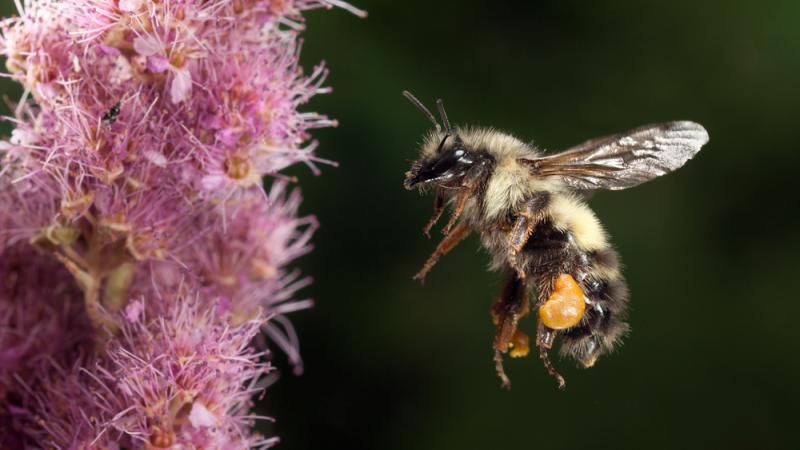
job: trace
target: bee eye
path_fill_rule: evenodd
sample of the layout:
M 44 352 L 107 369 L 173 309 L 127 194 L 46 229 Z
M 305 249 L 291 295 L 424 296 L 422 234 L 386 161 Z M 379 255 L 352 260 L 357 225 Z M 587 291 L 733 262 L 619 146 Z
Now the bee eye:
M 457 139 L 453 146 L 443 150 L 444 140 L 442 143 L 435 159 L 426 162 L 422 164 L 418 172 L 412 174 L 406 184 L 407 188 L 413 186 L 419 183 L 438 181 L 442 182 L 456 180 L 464 175 L 476 162 L 473 154 Z
M 466 153 L 464 149 L 458 148 L 460 149 L 451 149 L 445 152 L 434 164 L 433 169 L 435 172 L 442 173 L 453 168 L 460 162 L 464 162 L 463 158 Z

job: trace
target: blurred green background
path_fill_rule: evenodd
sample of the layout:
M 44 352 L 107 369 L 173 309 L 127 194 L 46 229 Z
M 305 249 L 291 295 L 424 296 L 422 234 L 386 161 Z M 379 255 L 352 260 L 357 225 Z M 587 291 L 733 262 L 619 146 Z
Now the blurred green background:
M 516 448 L 577 449 L 788 449 L 800 446 L 798 403 L 800 399 L 799 271 L 800 219 L 796 197 L 800 148 L 800 2 L 793 0 L 752 2 L 696 1 L 645 2 L 517 1 L 361 1 L 355 3 L 371 12 L 366 21 L 339 11 L 309 13 L 303 60 L 307 68 L 323 58 L 330 66 L 334 94 L 316 98 L 309 107 L 337 118 L 342 126 L 314 133 L 323 144 L 318 155 L 341 162 L 318 178 L 296 167 L 306 197 L 302 212 L 316 214 L 323 224 L 315 239 L 316 250 L 298 263 L 316 282 L 303 293 L 317 300 L 317 308 L 292 315 L 302 340 L 306 372 L 295 378 L 281 356 L 282 380 L 269 389 L 260 409 L 278 419 L 264 431 L 281 435 L 283 449 L 335 448 L 397 450 Z M 709 130 L 711 141 L 698 157 L 678 172 L 629 191 L 597 193 L 590 202 L 620 250 L 631 291 L 631 334 L 617 353 L 604 358 L 591 370 L 577 370 L 570 361 L 556 361 L 569 386 L 561 393 L 536 357 L 506 362 L 513 389 L 501 390 L 492 362 L 489 304 L 501 287 L 502 275 L 486 272 L 487 259 L 473 236 L 438 264 L 423 287 L 410 279 L 437 243 L 422 236 L 421 228 L 431 213 L 432 200 L 404 190 L 400 184 L 428 123 L 399 93 L 409 88 L 427 104 L 442 96 L 453 122 L 496 126 L 552 150 L 652 122 L 680 119 L 697 120 Z M 521 326 L 532 333 L 535 321 L 528 319 Z

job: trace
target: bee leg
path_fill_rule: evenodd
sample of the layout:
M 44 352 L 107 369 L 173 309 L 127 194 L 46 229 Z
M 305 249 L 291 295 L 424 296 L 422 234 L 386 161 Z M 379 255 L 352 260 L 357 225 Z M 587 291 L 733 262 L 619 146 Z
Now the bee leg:
M 525 278 L 525 273 L 524 268 L 519 263 L 518 256 L 533 233 L 536 225 L 542 218 L 541 212 L 544 208 L 549 198 L 549 193 L 541 192 L 533 195 L 526 201 L 524 207 L 518 212 L 511 230 L 508 235 L 508 258 L 511 268 L 516 271 L 520 278 Z
M 448 253 L 459 243 L 468 236 L 471 230 L 467 224 L 462 222 L 449 234 L 440 242 L 435 250 L 431 255 L 417 274 L 412 278 L 423 282 L 427 274 L 433 267 L 437 263 L 440 258 Z
M 465 207 L 466 202 L 472 194 L 472 187 L 465 187 L 458 195 L 454 209 L 448 223 L 442 231 L 443 235 L 448 235 L 460 216 L 463 211 Z
M 495 349 L 494 353 L 495 369 L 497 374 L 501 381 L 501 386 L 504 388 L 510 389 L 511 385 L 510 379 L 509 379 L 504 370 L 503 357 L 501 352 Z
M 583 318 L 586 298 L 580 286 L 572 275 L 562 273 L 554 276 L 547 276 L 539 280 L 538 290 L 539 298 L 536 304 L 538 311 L 539 320 L 537 330 L 536 344 L 539 349 L 539 354 L 544 366 L 550 375 L 556 379 L 560 389 L 564 389 L 565 381 L 552 364 L 549 358 L 548 352 L 553 346 L 557 333 L 571 328 L 580 323 Z
M 516 273 L 519 278 L 525 278 L 524 268 L 519 263 L 518 256 L 524 246 L 532 234 L 534 229 L 535 223 L 531 216 L 518 215 L 511 230 L 508 235 L 508 242 L 509 246 L 508 251 L 509 264 Z
M 539 350 L 539 354 L 544 366 L 550 375 L 555 378 L 560 389 L 564 389 L 566 384 L 564 379 L 555 368 L 549 359 L 548 350 L 552 348 L 555 337 L 555 330 L 550 329 L 541 323 L 539 323 L 537 328 L 536 345 Z
M 504 387 L 510 387 L 510 381 L 504 372 L 502 355 L 510 351 L 511 357 L 519 357 L 526 356 L 529 350 L 527 335 L 517 329 L 518 321 L 529 313 L 527 294 L 527 282 L 513 273 L 500 295 L 496 298 L 491 310 L 492 320 L 496 327 L 496 332 L 493 344 L 494 352 L 494 359 L 497 373 Z
M 430 237 L 430 231 L 434 225 L 438 222 L 444 210 L 445 203 L 445 199 L 443 194 L 441 190 L 437 190 L 436 196 L 434 204 L 434 210 L 433 215 L 423 229 L 423 233 L 428 237 Z

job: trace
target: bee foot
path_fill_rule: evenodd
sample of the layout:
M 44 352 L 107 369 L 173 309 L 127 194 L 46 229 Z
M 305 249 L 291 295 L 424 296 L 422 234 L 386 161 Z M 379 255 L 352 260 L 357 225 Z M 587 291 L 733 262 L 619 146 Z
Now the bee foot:
M 503 388 L 510 389 L 511 385 L 510 380 L 506 374 L 504 370 L 502 354 L 498 351 L 495 351 L 494 358 L 495 363 L 495 367 L 497 374 L 501 381 L 501 385 Z
M 548 372 L 556 381 L 560 390 L 564 390 L 566 385 L 565 379 L 555 368 L 552 364 L 547 353 L 548 347 L 544 346 L 540 346 L 539 349 L 540 358 L 542 361 L 544 366 Z

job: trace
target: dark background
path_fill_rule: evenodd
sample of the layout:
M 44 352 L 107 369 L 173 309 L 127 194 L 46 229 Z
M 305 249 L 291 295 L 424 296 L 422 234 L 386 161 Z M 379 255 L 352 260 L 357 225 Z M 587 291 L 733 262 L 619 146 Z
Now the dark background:
M 315 238 L 316 250 L 298 264 L 317 281 L 303 293 L 316 299 L 318 307 L 292 316 L 301 336 L 307 371 L 300 377 L 291 376 L 284 357 L 278 361 L 286 376 L 268 391 L 260 409 L 278 419 L 264 431 L 281 435 L 283 449 L 335 448 L 397 450 L 516 448 L 576 449 L 787 449 L 799 446 L 798 405 L 800 398 L 798 262 L 800 247 L 796 180 L 800 158 L 798 122 L 800 103 L 800 3 L 795 0 L 752 2 L 708 1 L 641 2 L 521 1 L 356 1 L 371 13 L 365 21 L 341 11 L 309 12 L 303 60 L 307 68 L 323 58 L 329 63 L 334 94 L 315 99 L 309 107 L 340 119 L 341 127 L 314 133 L 323 144 L 318 155 L 341 162 L 318 178 L 296 167 L 305 194 L 304 213 L 316 213 L 323 225 Z M 402 189 L 401 182 L 428 123 L 399 93 L 408 88 L 429 105 L 442 96 L 453 122 L 497 126 L 548 149 L 561 149 L 590 138 L 653 122 L 680 119 L 697 120 L 709 130 L 711 141 L 698 157 L 678 172 L 632 190 L 595 195 L 590 201 L 621 254 L 632 294 L 631 333 L 622 348 L 587 371 L 576 369 L 570 361 L 556 361 L 569 385 L 561 393 L 535 357 L 507 362 L 513 390 L 501 390 L 492 362 L 489 304 L 500 288 L 501 276 L 486 272 L 487 259 L 474 236 L 441 261 L 423 287 L 410 279 L 437 243 L 420 235 L 433 201 Z M 532 333 L 535 321 L 528 319 L 521 326 Z

